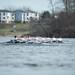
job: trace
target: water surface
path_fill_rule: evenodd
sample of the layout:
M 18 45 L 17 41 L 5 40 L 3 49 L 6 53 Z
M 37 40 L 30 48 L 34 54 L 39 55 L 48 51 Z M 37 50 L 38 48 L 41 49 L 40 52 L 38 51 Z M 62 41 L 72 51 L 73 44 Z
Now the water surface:
M 48 46 L 43 45 L 35 46 L 34 45 L 30 46 L 27 45 L 27 46 L 23 44 L 22 46 L 22 44 L 16 45 L 4 45 L 0 44 L 0 75 L 75 75 L 75 39 L 71 38 L 73 39 L 67 39 L 69 38 L 65 39 L 64 38 L 64 43 L 60 44 L 55 44 Z M 4 42 L 10 40 L 8 39 L 12 39 L 12 37 L 0 37 L 0 42 Z

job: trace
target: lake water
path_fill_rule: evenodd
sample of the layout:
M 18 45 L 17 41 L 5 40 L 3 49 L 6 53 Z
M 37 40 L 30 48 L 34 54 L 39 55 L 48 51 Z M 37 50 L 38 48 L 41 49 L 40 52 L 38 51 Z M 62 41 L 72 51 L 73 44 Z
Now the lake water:
M 64 43 L 60 44 L 56 44 L 48 46 L 43 45 L 35 46 L 31 45 L 33 46 L 24 45 L 20 44 L 22 45 L 4 45 L 0 44 L 0 75 L 75 75 L 75 39 L 66 39 L 68 38 L 62 40 L 64 40 Z M 12 38 L 10 37 L 0 37 L 0 42 L 4 42 L 9 40 L 10 39 Z

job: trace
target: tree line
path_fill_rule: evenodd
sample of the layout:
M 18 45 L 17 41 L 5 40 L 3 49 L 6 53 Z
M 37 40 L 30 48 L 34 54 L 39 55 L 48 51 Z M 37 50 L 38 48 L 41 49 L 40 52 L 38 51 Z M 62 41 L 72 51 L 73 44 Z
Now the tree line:
M 32 21 L 31 23 L 32 33 L 33 35 L 37 35 L 51 37 L 55 36 L 56 37 L 64 37 L 68 38 L 66 37 L 73 38 L 75 37 L 75 10 L 73 9 L 72 8 L 75 8 L 75 5 L 74 5 L 75 1 L 71 1 L 71 4 L 69 0 L 55 0 L 57 1 L 52 0 L 48 0 L 49 2 L 50 7 L 48 7 L 52 9 L 51 10 L 52 14 L 49 13 L 49 11 L 44 11 L 40 16 L 40 17 L 39 21 Z M 55 7 L 57 6 L 62 3 L 63 3 L 63 5 L 64 9 L 62 9 L 62 6 L 59 6 L 61 8 L 59 9 Z M 56 11 L 61 9 L 63 10 L 59 12 L 56 12 Z M 71 8 L 70 4 L 71 5 L 74 7 Z M 69 11 L 70 10 L 72 11 Z
M 50 14 L 49 11 L 44 11 L 40 16 L 40 18 L 37 22 L 36 20 L 32 20 L 30 24 L 31 24 L 32 31 L 31 34 L 34 35 L 42 36 L 53 37 L 53 36 L 58 37 L 65 37 L 68 38 L 66 37 L 74 38 L 75 36 L 75 12 L 73 13 L 66 14 L 68 13 L 66 12 L 61 12 L 57 14 L 53 15 Z

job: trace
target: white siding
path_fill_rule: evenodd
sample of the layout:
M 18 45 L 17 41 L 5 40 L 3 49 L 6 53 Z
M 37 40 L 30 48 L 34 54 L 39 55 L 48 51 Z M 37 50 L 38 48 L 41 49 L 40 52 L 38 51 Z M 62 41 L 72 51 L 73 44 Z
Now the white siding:
M 11 15 L 13 14 L 10 12 L 1 12 L 1 24 L 2 22 L 6 23 L 10 23 L 15 20 L 15 15 Z
M 36 15 L 36 13 L 34 13 L 28 12 L 30 13 L 25 13 L 25 21 L 30 21 L 30 18 L 33 18 L 38 20 L 39 18 L 39 14 Z
M 37 13 L 28 11 L 28 12 L 23 11 L 19 11 L 17 14 L 15 11 L 15 13 L 14 13 L 10 11 L 6 12 L 6 11 L 1 12 L 0 10 L 1 15 L 0 13 L 1 18 L 0 16 L 0 21 L 6 23 L 10 23 L 16 20 L 18 21 L 19 18 L 19 22 L 20 20 L 22 23 L 27 21 L 27 22 L 31 20 L 31 18 L 36 19 L 38 20 L 39 18 L 39 14 Z M 16 15 L 14 14 L 16 13 Z M 17 18 L 15 17 L 19 17 Z

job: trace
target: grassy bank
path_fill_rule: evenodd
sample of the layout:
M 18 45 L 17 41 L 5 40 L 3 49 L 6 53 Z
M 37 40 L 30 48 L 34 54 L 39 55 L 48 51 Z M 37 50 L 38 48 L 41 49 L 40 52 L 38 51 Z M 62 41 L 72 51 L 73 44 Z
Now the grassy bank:
M 0 36 L 7 36 L 20 35 L 24 34 L 31 33 L 31 29 L 30 24 L 26 23 L 27 24 L 17 23 L 15 24 L 0 24 Z M 14 25 L 15 25 L 15 26 L 14 27 Z

